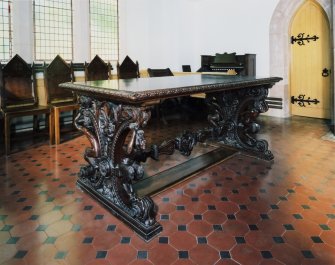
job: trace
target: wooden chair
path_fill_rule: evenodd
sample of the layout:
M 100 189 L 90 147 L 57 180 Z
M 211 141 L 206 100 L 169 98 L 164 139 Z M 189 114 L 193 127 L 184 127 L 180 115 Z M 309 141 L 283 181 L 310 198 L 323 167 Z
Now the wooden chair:
M 110 64 L 111 63 L 105 63 L 97 54 L 89 64 L 88 65 L 85 61 L 85 81 L 105 80 L 110 79 L 111 79 L 111 70 L 113 69 Z
M 76 97 L 72 91 L 61 88 L 59 86 L 60 83 L 70 82 L 74 80 L 72 64 L 68 65 L 58 54 L 54 59 L 48 66 L 44 63 L 44 83 L 46 91 L 48 105 L 52 108 L 54 119 L 51 125 L 54 134 L 52 139 L 52 143 L 59 144 L 60 142 L 60 113 L 65 112 L 72 111 L 73 113 L 72 121 L 74 121 L 75 114 L 79 107 Z
M 180 105 L 181 98 L 174 98 L 172 99 L 168 99 L 162 100 L 161 99 L 160 104 L 155 106 L 155 110 L 158 122 L 161 118 L 163 122 L 163 123 L 167 125 L 167 118 L 171 112 L 172 109 L 176 109 L 178 105 Z M 170 68 L 160 69 L 156 69 L 148 68 L 147 70 L 149 77 L 159 77 L 170 76 L 174 76 Z
M 33 131 L 37 132 L 39 128 L 38 119 L 38 115 L 45 114 L 49 121 L 45 123 L 50 130 L 50 142 L 52 138 L 51 128 L 52 114 L 49 106 L 39 106 L 36 87 L 36 83 L 33 65 L 31 66 L 24 61 L 19 55 L 15 55 L 6 65 L 0 67 L 0 94 L 1 92 L 0 102 L 1 110 L 4 122 L 4 133 L 5 153 L 6 155 L 10 154 L 11 134 L 11 122 L 13 118 L 28 116 L 33 116 Z
M 151 77 L 157 77 L 170 76 L 174 76 L 170 69 L 171 68 L 161 69 L 156 69 L 148 68 L 147 71 L 148 71 L 148 75 Z
M 182 68 L 183 72 L 191 72 L 191 66 L 189 65 L 182 65 Z
M 5 132 L 4 131 L 4 117 L 2 112 L 0 108 L 0 132 Z M 4 148 L 3 137 L 3 133 L 2 133 L 0 139 L 0 154 L 1 154 L 3 150 L 4 152 L 3 146 Z M 0 97 L 0 103 L 1 101 L 1 95 Z
M 139 69 L 139 65 L 137 61 L 135 63 L 131 60 L 129 56 L 126 56 L 124 60 L 120 65 L 118 61 L 117 66 L 117 74 L 119 79 L 138 78 L 140 77 Z

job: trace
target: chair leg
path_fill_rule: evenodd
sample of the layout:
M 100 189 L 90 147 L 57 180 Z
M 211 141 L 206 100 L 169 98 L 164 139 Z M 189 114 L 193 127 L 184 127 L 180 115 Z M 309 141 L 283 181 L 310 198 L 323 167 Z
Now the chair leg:
M 77 111 L 75 108 L 72 112 L 72 128 L 74 129 L 75 128 L 75 124 L 74 124 L 76 116 L 77 116 Z
M 55 139 L 55 134 L 54 113 L 52 109 L 51 110 L 49 115 L 48 113 L 49 127 L 49 137 L 50 145 L 53 145 L 55 140 L 54 137 Z
M 4 132 L 4 119 L 1 118 L 0 121 L 0 132 Z M 4 135 L 4 133 L 2 133 L 1 136 L 0 143 L 2 143 L 4 139 L 3 139 L 2 135 Z
M 160 104 L 158 105 L 159 109 L 160 117 L 160 121 L 161 119 L 164 125 L 168 125 L 168 123 L 166 119 L 166 114 L 165 116 L 166 112 L 166 108 L 165 103 L 166 105 L 166 100 L 161 100 Z
M 160 106 L 161 105 L 157 104 L 153 106 L 153 110 L 155 111 L 156 117 L 156 125 L 159 126 L 160 122 Z
M 45 115 L 45 121 L 44 119 L 45 123 L 45 130 L 48 131 L 49 131 L 50 124 L 49 115 L 51 114 L 47 113 Z
M 39 131 L 39 121 L 38 117 L 39 119 L 38 115 L 34 115 L 33 118 L 33 132 L 35 133 Z
M 6 156 L 10 154 L 10 137 L 11 131 L 10 124 L 11 126 L 11 121 L 9 117 L 5 116 L 4 120 L 5 122 L 5 127 L 4 131 L 5 137 L 4 142 L 5 140 L 5 154 Z
M 60 144 L 60 112 L 58 108 L 54 108 L 54 116 L 55 132 L 55 143 L 56 145 Z

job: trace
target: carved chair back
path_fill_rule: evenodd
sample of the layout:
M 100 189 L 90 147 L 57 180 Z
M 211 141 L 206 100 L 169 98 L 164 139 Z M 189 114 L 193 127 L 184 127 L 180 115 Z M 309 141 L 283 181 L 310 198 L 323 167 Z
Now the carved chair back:
M 65 102 L 75 101 L 74 94 L 70 91 L 59 87 L 60 83 L 70 82 L 74 80 L 73 73 L 72 62 L 69 66 L 58 54 L 54 59 L 48 66 L 44 63 L 44 79 L 48 103 Z
M 150 77 L 157 77 L 170 76 L 174 76 L 170 69 L 171 68 L 161 69 L 154 69 L 148 68 L 147 70 Z
M 17 107 L 35 107 L 38 103 L 35 82 L 33 71 L 33 67 L 26 63 L 19 55 L 15 55 L 6 65 L 0 67 L 0 73 L 1 77 L 0 90 L 1 95 L 0 99 L 1 109 L 5 110 L 10 109 Z
M 105 80 L 110 79 L 112 67 L 111 67 L 110 63 L 105 63 L 97 54 L 89 64 L 88 65 L 85 61 L 85 81 Z
M 130 58 L 129 56 L 126 56 L 124 60 L 121 64 L 117 63 L 117 71 L 118 77 L 119 79 L 136 78 L 140 77 L 139 70 L 139 66 L 138 62 L 134 63 Z

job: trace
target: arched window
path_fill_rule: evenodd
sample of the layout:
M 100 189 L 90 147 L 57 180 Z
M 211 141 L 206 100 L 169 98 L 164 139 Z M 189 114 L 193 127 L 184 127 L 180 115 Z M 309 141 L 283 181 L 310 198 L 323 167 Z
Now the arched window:
M 58 53 L 64 60 L 72 60 L 73 58 L 72 20 L 72 0 L 34 0 L 33 2 L 34 24 L 35 60 L 44 60 L 51 61 Z
M 118 0 L 90 0 L 90 32 L 91 58 L 94 58 L 95 55 L 99 55 L 103 60 L 118 61 L 118 36 Z
M 4 0 L 0 1 L 0 60 L 4 60 L 5 61 L 9 60 L 12 56 L 12 37 L 11 16 L 11 0 Z

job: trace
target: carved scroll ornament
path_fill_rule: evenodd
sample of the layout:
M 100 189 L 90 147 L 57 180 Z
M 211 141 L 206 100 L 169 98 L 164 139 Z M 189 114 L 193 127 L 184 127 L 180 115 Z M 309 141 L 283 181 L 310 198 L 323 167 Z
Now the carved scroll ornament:
M 259 114 L 267 111 L 268 107 L 265 99 L 268 93 L 268 89 L 262 86 L 244 89 L 241 89 L 237 91 L 228 91 L 210 94 L 207 95 L 206 102 L 209 107 L 209 111 L 208 120 L 212 128 L 213 137 L 226 144 L 255 154 L 261 158 L 268 160 L 273 160 L 273 155 L 269 149 L 268 151 L 268 143 L 264 140 L 257 140 L 254 136 L 258 133 L 260 126 L 256 121 Z
M 132 188 L 132 181 L 142 178 L 144 173 L 143 166 L 139 163 L 147 158 L 138 154 L 147 153 L 144 132 L 140 128 L 146 125 L 150 117 L 150 112 L 142 108 L 133 107 L 120 105 L 116 105 L 110 102 L 103 102 L 84 96 L 80 97 L 81 108 L 75 120 L 76 127 L 85 134 L 91 143 L 91 147 L 86 149 L 84 157 L 88 164 L 82 167 L 79 174 L 80 181 L 92 187 L 132 217 L 137 219 L 146 226 L 152 226 L 155 222 L 155 213 L 153 201 L 148 197 L 138 198 Z M 125 140 L 130 136 L 130 139 Z

